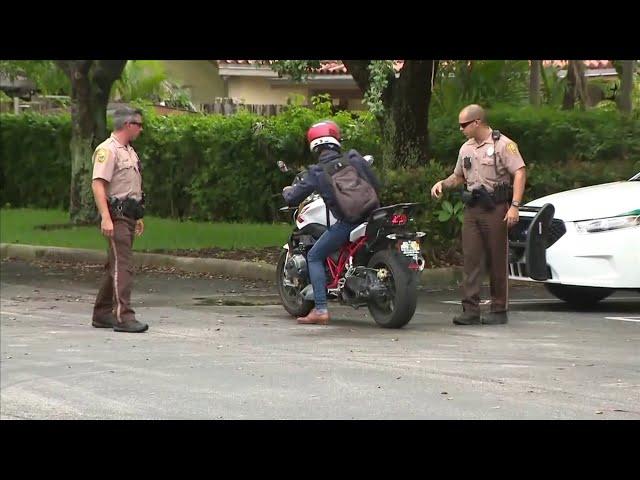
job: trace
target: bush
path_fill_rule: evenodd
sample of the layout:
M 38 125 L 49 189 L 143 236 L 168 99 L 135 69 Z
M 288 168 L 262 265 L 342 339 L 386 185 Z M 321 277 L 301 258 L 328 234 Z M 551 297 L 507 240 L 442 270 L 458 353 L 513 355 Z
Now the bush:
M 0 192 L 2 205 L 8 204 L 15 206 L 49 208 L 69 208 L 69 184 L 71 173 L 69 146 L 71 133 L 70 115 L 46 116 L 35 114 L 25 114 L 17 116 L 12 114 L 0 114 L 0 157 L 2 164 L 0 171 Z
M 181 115 L 162 117 L 147 109 L 145 116 L 145 131 L 135 144 L 144 166 L 144 185 L 149 213 L 158 216 L 227 221 L 272 221 L 285 220 L 276 211 L 282 203 L 279 193 L 290 179 L 279 172 L 275 163 L 281 159 L 294 169 L 313 162 L 305 141 L 305 131 L 313 122 L 330 117 L 342 127 L 344 147 L 382 158 L 378 123 L 369 112 L 340 112 L 332 117 L 328 102 L 318 100 L 312 109 L 293 105 L 276 117 L 261 117 L 244 111 L 232 116 Z M 570 188 L 628 177 L 640 167 L 640 119 L 638 113 L 626 118 L 613 111 L 595 109 L 584 112 L 566 112 L 544 109 L 497 106 L 490 113 L 490 123 L 518 143 L 528 168 L 527 199 Z M 68 207 L 70 170 L 69 147 L 71 129 L 69 115 L 50 116 L 1 114 L 0 119 L 1 158 L 0 187 L 2 204 L 30 207 Z M 431 118 L 432 160 L 424 167 L 378 173 L 387 185 L 382 198 L 387 203 L 405 201 L 425 201 L 421 220 L 435 243 L 444 244 L 459 232 L 455 223 L 439 222 L 437 213 L 443 205 L 431 202 L 429 191 L 433 183 L 451 173 L 463 139 L 457 127 L 457 118 L 441 116 Z M 455 206 L 456 196 L 449 198 Z M 373 166 L 378 170 L 380 161 Z
M 260 117 L 245 111 L 232 116 L 185 116 L 159 117 L 150 112 L 146 113 L 146 131 L 135 143 L 145 164 L 144 180 L 149 210 L 156 215 L 186 217 L 196 219 L 235 221 L 247 220 L 262 221 L 278 220 L 277 208 L 283 203 L 279 194 L 290 178 L 282 175 L 276 167 L 277 161 L 282 160 L 294 169 L 313 162 L 305 140 L 306 129 L 314 122 L 329 116 L 322 105 L 314 109 L 292 106 L 280 115 L 272 117 Z M 332 118 L 342 127 L 345 147 L 368 152 L 375 149 L 380 140 L 372 132 L 373 118 L 368 114 L 341 113 Z
M 600 109 L 593 109 L 586 111 L 561 111 L 548 107 L 516 107 L 504 106 L 497 106 L 488 112 L 488 120 L 491 126 L 499 130 L 517 143 L 526 163 L 580 161 L 605 161 L 613 159 L 640 159 L 640 116 L 638 112 L 627 118 L 616 111 Z M 459 131 L 457 117 L 438 117 L 430 120 L 432 151 L 434 158 L 454 162 L 464 139 Z

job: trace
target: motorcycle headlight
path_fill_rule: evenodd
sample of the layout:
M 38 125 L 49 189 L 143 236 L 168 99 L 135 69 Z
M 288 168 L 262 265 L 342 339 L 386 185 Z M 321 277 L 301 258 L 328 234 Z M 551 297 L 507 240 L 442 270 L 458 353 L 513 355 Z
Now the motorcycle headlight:
M 585 221 L 575 222 L 576 228 L 579 233 L 592 233 L 608 231 L 638 226 L 640 225 L 640 215 L 633 215 L 629 216 L 625 216 L 605 218 Z

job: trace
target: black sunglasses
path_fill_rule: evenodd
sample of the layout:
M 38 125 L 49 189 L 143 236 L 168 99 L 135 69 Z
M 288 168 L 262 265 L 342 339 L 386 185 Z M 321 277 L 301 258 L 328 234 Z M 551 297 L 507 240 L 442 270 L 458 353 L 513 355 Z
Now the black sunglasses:
M 478 119 L 476 119 L 462 123 L 459 123 L 460 127 L 463 129 L 467 127 L 469 125 L 477 120 Z
M 142 122 L 130 121 L 132 122 L 127 122 L 127 123 L 136 125 L 140 127 L 144 126 Z

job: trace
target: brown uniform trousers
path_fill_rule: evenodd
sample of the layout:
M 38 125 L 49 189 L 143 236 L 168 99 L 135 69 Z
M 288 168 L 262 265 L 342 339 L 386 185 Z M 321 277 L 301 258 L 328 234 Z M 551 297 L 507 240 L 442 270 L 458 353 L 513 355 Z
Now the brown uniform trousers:
M 93 318 L 105 318 L 115 314 L 116 321 L 120 323 L 135 319 L 135 313 L 130 304 L 133 279 L 132 249 L 135 232 L 136 221 L 126 217 L 118 217 L 113 214 L 112 219 L 114 228 L 113 237 L 107 238 L 108 244 L 108 260 L 105 266 L 106 274 L 97 296 L 94 307 Z
M 497 205 L 493 211 L 487 211 L 481 206 L 465 207 L 462 235 L 464 258 L 463 298 L 462 303 L 465 312 L 480 314 L 480 290 L 482 275 L 485 268 L 490 272 L 491 312 L 503 312 L 507 310 L 508 302 L 508 230 L 507 223 L 503 220 L 509 208 L 509 204 L 505 202 Z

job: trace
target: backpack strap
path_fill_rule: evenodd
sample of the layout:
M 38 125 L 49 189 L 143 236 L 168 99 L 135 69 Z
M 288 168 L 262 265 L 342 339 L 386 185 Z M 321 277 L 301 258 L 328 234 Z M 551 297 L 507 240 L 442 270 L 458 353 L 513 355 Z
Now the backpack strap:
M 350 165 L 350 163 L 347 156 L 343 154 L 342 156 L 331 161 L 327 163 L 321 164 L 320 165 L 326 174 L 330 176 Z
M 319 164 L 327 176 L 330 177 L 338 171 L 351 164 L 345 154 L 342 154 L 342 156 L 330 162 L 322 164 Z M 326 224 L 327 228 L 330 228 L 330 210 L 328 206 L 325 201 L 326 219 Z

